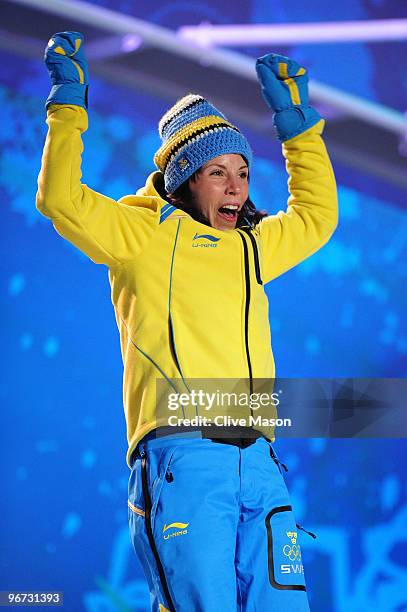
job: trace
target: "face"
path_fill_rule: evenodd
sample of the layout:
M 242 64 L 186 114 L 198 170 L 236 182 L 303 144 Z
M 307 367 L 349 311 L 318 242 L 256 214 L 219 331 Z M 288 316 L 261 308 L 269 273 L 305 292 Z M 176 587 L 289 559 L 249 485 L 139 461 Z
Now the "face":
M 190 179 L 189 186 L 196 205 L 209 221 L 211 226 L 220 230 L 230 230 L 235 228 L 239 212 L 248 197 L 248 167 L 243 157 L 238 154 L 224 154 L 212 159 L 202 167 L 194 180 Z

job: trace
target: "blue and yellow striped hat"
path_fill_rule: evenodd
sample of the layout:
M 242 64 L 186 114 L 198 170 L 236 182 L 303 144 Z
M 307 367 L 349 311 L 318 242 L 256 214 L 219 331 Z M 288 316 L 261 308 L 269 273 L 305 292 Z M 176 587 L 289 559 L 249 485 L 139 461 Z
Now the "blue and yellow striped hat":
M 164 175 L 165 187 L 168 194 L 172 193 L 197 170 L 208 161 L 220 155 L 234 153 L 243 155 L 250 167 L 252 160 L 252 152 L 248 142 L 239 129 L 230 123 L 220 111 L 200 95 L 189 94 L 180 100 L 164 114 L 159 123 L 159 133 L 162 140 L 162 145 L 154 156 L 154 162 Z

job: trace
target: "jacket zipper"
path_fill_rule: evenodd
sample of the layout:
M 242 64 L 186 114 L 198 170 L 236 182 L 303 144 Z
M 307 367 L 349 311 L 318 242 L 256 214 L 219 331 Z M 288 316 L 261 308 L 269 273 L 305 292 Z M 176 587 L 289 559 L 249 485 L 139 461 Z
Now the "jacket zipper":
M 175 346 L 174 338 L 174 334 L 171 315 L 170 313 L 168 322 L 169 324 L 169 335 L 170 349 L 178 371 L 181 377 L 182 378 L 184 377 L 183 376 L 178 358 Z
M 239 232 L 241 238 L 243 243 L 244 256 L 245 276 L 246 299 L 245 304 L 245 345 L 249 376 L 249 380 L 250 396 L 253 392 L 253 385 L 252 368 L 249 349 L 248 327 L 249 321 L 249 312 L 251 292 L 250 282 L 250 278 L 249 261 L 247 244 L 243 234 Z
M 259 258 L 257 243 L 255 238 L 251 232 L 251 230 L 247 228 L 242 228 L 242 232 L 243 231 L 248 235 L 250 240 L 252 244 L 254 257 L 255 269 L 256 277 L 258 284 L 263 285 L 261 277 Z
M 176 232 L 172 254 L 170 270 L 169 288 L 168 305 L 168 314 L 169 338 L 170 350 L 175 363 L 177 369 L 182 379 L 184 384 L 189 391 L 188 385 L 185 381 L 176 349 L 174 331 L 172 320 L 171 311 L 172 282 L 174 265 L 174 261 L 175 253 L 177 245 L 178 237 L 181 225 L 181 220 L 179 220 Z
M 147 474 L 147 459 L 145 451 L 142 451 L 141 476 L 142 474 L 142 488 L 145 506 L 145 523 L 148 541 L 154 557 L 156 561 L 158 571 L 161 583 L 169 608 L 170 612 L 175 612 L 175 607 L 172 601 L 165 575 L 163 566 L 162 565 L 155 542 L 151 522 L 151 515 L 152 503 L 148 487 Z

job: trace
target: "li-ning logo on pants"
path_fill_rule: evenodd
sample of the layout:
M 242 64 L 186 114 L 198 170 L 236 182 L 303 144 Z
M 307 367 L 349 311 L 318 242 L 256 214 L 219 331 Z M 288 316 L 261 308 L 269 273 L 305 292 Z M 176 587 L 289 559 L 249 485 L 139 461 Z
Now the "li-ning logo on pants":
M 168 525 L 164 524 L 163 531 L 164 536 L 163 537 L 167 540 L 171 538 L 171 537 L 175 537 L 187 534 L 188 532 L 187 528 L 189 524 L 190 523 L 175 522 Z M 170 529 L 177 529 L 177 531 L 172 531 L 167 534 L 165 534 L 165 532 Z
M 217 247 L 217 242 L 221 239 L 209 234 L 200 234 L 196 233 L 194 237 L 193 238 L 193 242 L 192 247 Z M 194 244 L 194 241 L 198 241 L 201 239 L 205 240 L 205 242 L 198 242 Z

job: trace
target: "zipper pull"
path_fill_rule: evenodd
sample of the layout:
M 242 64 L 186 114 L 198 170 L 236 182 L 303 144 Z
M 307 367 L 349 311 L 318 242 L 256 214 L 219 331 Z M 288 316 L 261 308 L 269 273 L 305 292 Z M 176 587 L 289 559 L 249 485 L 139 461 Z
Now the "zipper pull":
M 297 528 L 308 534 L 310 536 L 315 539 L 317 538 L 316 534 L 307 530 L 303 528 L 300 524 L 296 523 Z
M 169 482 L 173 482 L 174 478 L 172 473 L 170 469 L 168 468 L 166 472 L 165 477 L 168 483 Z

